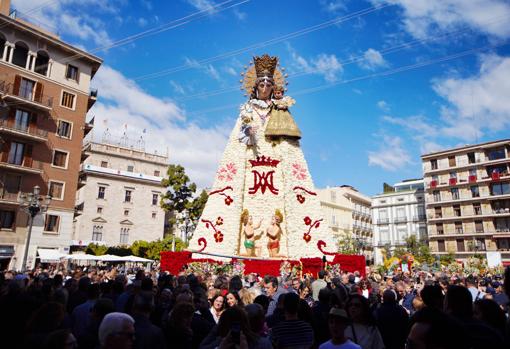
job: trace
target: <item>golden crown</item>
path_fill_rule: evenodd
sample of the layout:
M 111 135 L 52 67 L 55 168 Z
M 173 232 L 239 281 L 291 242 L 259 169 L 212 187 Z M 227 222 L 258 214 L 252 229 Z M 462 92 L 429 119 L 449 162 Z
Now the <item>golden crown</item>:
M 266 77 L 273 78 L 278 62 L 277 56 L 271 57 L 267 54 L 265 54 L 261 56 L 255 56 L 253 59 L 255 67 L 257 78 Z

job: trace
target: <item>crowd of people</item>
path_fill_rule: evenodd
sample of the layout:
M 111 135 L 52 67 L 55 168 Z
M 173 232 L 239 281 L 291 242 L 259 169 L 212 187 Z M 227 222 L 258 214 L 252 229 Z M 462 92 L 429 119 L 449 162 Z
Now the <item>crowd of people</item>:
M 194 273 L 169 274 L 165 272 L 94 267 L 77 269 L 72 271 L 37 269 L 29 273 L 0 272 L 0 330 L 5 348 L 95 348 L 171 348 L 218 349 L 314 348 L 325 349 L 474 348 L 510 348 L 509 320 L 510 268 L 502 275 L 463 275 L 441 272 L 433 273 L 417 271 L 384 276 L 371 271 L 363 278 L 358 272 L 329 275 L 323 270 L 313 277 L 289 275 L 237 275 Z

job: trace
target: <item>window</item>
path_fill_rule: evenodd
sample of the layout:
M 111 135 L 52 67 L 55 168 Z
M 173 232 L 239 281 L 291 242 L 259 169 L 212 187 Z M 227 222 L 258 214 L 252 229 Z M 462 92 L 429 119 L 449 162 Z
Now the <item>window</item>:
M 450 179 L 456 179 L 457 177 L 457 173 L 455 172 L 450 172 L 449 175 L 450 175 Z
M 132 165 L 128 165 L 127 168 L 128 173 L 129 172 L 133 172 L 134 168 L 134 166 Z
M 61 151 L 57 150 L 54 150 L 52 165 L 57 167 L 61 167 L 65 168 L 67 165 L 67 159 L 68 153 L 66 152 Z
M 74 103 L 75 95 L 67 92 L 63 90 L 61 102 L 61 106 L 63 106 L 72 109 L 74 108 Z
M 437 159 L 432 159 L 434 160 L 430 160 L 431 168 L 433 170 L 437 170 L 438 168 L 438 164 Z
M 21 181 L 22 177 L 21 175 L 12 174 L 7 172 L 2 179 L 0 176 L 0 184 L 3 180 L 3 189 L 0 185 L 0 198 L 9 198 L 16 199 L 20 190 Z
M 445 241 L 443 240 L 438 240 L 438 252 L 445 252 L 446 248 L 445 250 Z
M 457 246 L 457 251 L 459 252 L 463 252 L 465 251 L 465 247 L 464 240 L 462 239 L 458 239 L 456 240 Z
M 15 113 L 15 129 L 26 131 L 28 130 L 30 121 L 30 113 L 26 111 L 18 109 L 17 109 Z
M 20 67 L 25 68 L 27 63 L 29 49 L 27 45 L 25 43 L 21 42 L 17 42 L 15 45 L 13 54 L 12 59 L 12 63 Z
M 468 159 L 468 163 L 471 164 L 475 163 L 476 162 L 475 157 L 475 153 L 473 152 L 471 152 L 467 154 Z
M 50 181 L 49 184 L 49 195 L 53 198 L 51 199 L 62 200 L 64 197 L 64 183 L 62 182 L 58 182 Z
M 20 97 L 30 100 L 33 100 L 34 94 L 35 83 L 37 82 L 23 78 L 21 80 L 20 87 L 19 91 L 15 91 L 15 93 L 18 92 Z
M 108 162 L 106 161 L 101 161 L 101 165 L 99 166 L 106 168 L 108 167 Z
M 47 53 L 43 51 L 38 51 L 37 54 L 35 61 L 34 71 L 39 74 L 46 76 L 48 71 L 49 61 L 49 57 Z
M 105 199 L 105 195 L 106 187 L 104 186 L 99 186 L 98 189 L 98 199 Z
M 449 156 L 448 158 L 449 166 L 451 167 L 455 167 L 456 165 L 456 161 L 455 156 Z
M 125 197 L 124 202 L 131 202 L 132 196 L 132 191 L 130 190 L 126 190 L 125 193 Z
M 402 202 L 405 200 L 402 198 L 398 198 L 397 200 L 398 202 Z
M 475 232 L 479 233 L 483 233 L 484 231 L 483 222 L 481 221 L 475 221 Z
M 473 210 L 475 215 L 481 215 L 482 213 L 481 204 L 479 203 L 474 203 L 473 206 Z
M 419 237 L 420 241 L 424 242 L 425 241 L 427 240 L 427 228 L 425 227 L 419 227 Z
M 488 152 L 488 158 L 489 160 L 493 160 L 504 159 L 505 157 L 505 149 L 503 148 L 499 148 L 497 149 L 493 149 Z
M 491 185 L 491 195 L 503 195 L 510 194 L 510 183 L 496 183 Z
M 49 232 L 58 232 L 59 228 L 59 219 L 60 217 L 56 215 L 47 214 L 46 217 L 44 229 L 44 231 Z
M 155 219 L 156 217 L 156 212 L 152 212 L 152 218 Z
M 476 245 L 479 251 L 480 250 L 482 251 L 486 250 L 485 240 L 483 239 L 476 239 Z
M 57 132 L 58 136 L 65 138 L 71 138 L 71 123 L 66 121 L 60 120 L 58 122 L 58 127 Z
M 405 220 L 405 209 L 403 208 L 398 208 L 396 212 L 397 216 L 397 220 L 400 221 Z
M 160 171 L 159 170 L 155 170 L 154 172 L 154 176 L 159 177 L 160 175 Z
M 458 234 L 463 234 L 463 230 L 462 223 L 460 222 L 455 222 L 455 233 Z
M 436 231 L 438 235 L 443 235 L 444 233 L 444 229 L 443 224 L 436 224 Z
M 441 201 L 441 197 L 440 192 L 439 190 L 434 190 L 433 193 L 434 202 L 438 202 Z
M 67 67 L 66 74 L 66 78 L 69 79 L 73 80 L 78 81 L 78 68 L 74 66 L 69 64 Z
M 459 189 L 457 188 L 451 188 L 451 192 L 452 198 L 453 200 L 457 200 L 460 199 L 459 193 Z
M 128 216 L 129 214 L 129 210 L 124 210 L 124 216 Z
M 477 186 L 471 186 L 470 188 L 472 197 L 480 197 L 479 191 L 479 187 Z
M 22 165 L 23 161 L 23 157 L 25 148 L 25 144 L 16 142 L 11 142 L 10 147 L 10 149 L 8 159 L 8 163 L 16 165 Z
M 332 191 L 330 193 L 331 200 L 332 202 L 336 202 L 336 192 Z
M 454 216 L 458 216 L 457 217 L 461 216 L 461 210 L 460 205 L 454 205 L 453 208 Z
M 336 224 L 336 217 L 337 216 L 333 215 L 331 217 L 331 223 L 334 227 Z
M 380 200 L 380 204 L 386 204 L 386 200 Z
M 92 237 L 92 241 L 102 241 L 103 230 L 103 226 L 95 225 L 93 226 Z
M 120 237 L 120 244 L 124 244 L 122 245 L 128 244 L 129 236 L 129 228 L 121 228 Z
M 436 207 L 435 210 L 435 218 L 442 218 L 442 211 L 441 207 Z
M 477 176 L 477 170 L 475 169 L 469 169 L 469 176 Z
M 0 229 L 13 229 L 15 224 L 15 218 L 16 216 L 15 211 L 5 210 L 0 210 Z
M 154 194 L 153 192 L 152 197 L 152 205 L 156 205 L 158 204 L 158 200 L 159 196 L 158 194 Z
M 103 208 L 101 207 L 97 207 L 97 212 L 98 214 L 102 214 L 103 210 Z

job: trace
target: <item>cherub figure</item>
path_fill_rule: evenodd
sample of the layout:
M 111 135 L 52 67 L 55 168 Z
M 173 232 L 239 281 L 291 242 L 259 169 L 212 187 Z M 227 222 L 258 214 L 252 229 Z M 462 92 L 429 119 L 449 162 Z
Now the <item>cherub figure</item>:
M 280 245 L 280 241 L 282 233 L 282 229 L 281 229 L 280 225 L 283 221 L 283 216 L 280 210 L 276 210 L 274 215 L 272 217 L 271 224 L 266 230 L 266 235 L 268 238 L 268 242 L 267 247 L 269 252 L 269 256 L 272 258 L 279 257 Z
M 255 240 L 260 239 L 262 232 L 260 234 L 256 234 L 255 231 L 260 228 L 263 220 L 261 218 L 257 225 L 254 225 L 253 218 L 249 213 L 246 208 L 241 215 L 241 225 L 242 233 L 245 239 L 244 242 L 244 248 L 245 246 L 247 256 L 256 256 L 255 249 Z
M 295 100 L 288 96 L 284 96 L 284 88 L 281 86 L 275 86 L 273 92 L 272 106 L 267 126 L 265 132 L 266 136 L 271 139 L 287 138 L 294 139 L 301 139 L 301 133 L 298 127 L 288 109 L 295 104 Z

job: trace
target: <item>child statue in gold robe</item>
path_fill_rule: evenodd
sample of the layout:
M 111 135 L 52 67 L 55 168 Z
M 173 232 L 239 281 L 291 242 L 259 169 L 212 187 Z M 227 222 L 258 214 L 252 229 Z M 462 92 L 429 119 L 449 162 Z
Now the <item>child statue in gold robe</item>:
M 301 138 L 301 133 L 297 125 L 288 109 L 295 104 L 295 100 L 288 96 L 284 96 L 284 88 L 281 86 L 275 86 L 273 92 L 272 106 L 268 123 L 265 132 L 266 137 L 276 140 L 282 137 L 286 138 L 299 139 Z

